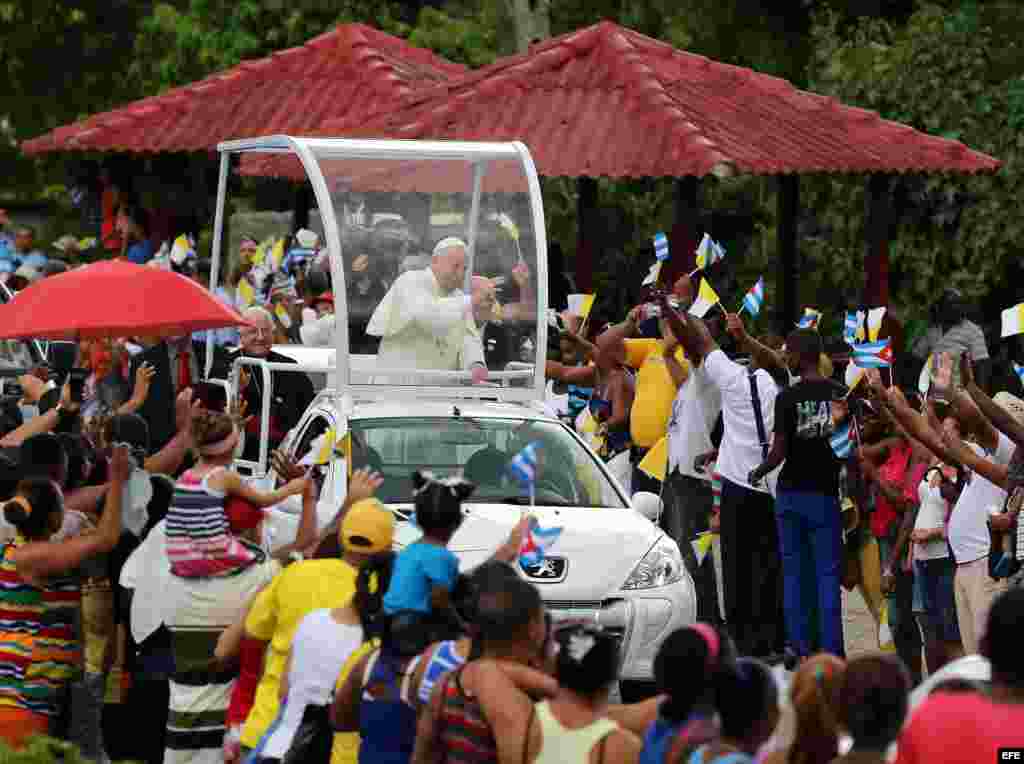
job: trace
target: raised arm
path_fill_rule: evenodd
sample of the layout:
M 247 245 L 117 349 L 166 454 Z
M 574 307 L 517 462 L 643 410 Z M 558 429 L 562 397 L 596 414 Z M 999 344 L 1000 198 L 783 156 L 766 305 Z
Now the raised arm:
M 200 406 L 200 400 L 193 400 L 192 388 L 186 388 L 176 397 L 175 405 L 177 432 L 168 444 L 162 449 L 145 460 L 144 469 L 152 474 L 163 474 L 172 475 L 176 473 L 181 466 L 188 452 L 191 440 L 191 424 L 193 416 Z
M 659 295 L 659 302 L 664 316 L 672 333 L 682 345 L 687 356 L 694 359 L 702 359 L 718 348 L 703 322 L 678 313 L 669 303 L 665 295 Z
M 585 385 L 593 385 L 596 381 L 596 366 L 589 365 L 583 366 L 570 366 L 554 361 L 547 361 L 545 365 L 545 377 L 570 384 Z
M 743 321 L 739 314 L 726 314 L 727 330 L 737 341 L 741 348 L 748 352 L 760 368 L 765 369 L 774 379 L 781 379 L 784 383 L 788 383 L 789 372 L 783 355 L 773 350 L 748 334 Z
M 290 496 L 302 494 L 306 489 L 307 478 L 298 478 L 291 480 L 280 488 L 269 492 L 263 492 L 255 490 L 245 482 L 239 474 L 226 470 L 210 479 L 210 486 L 229 495 L 238 497 L 260 508 L 266 508 L 274 506 Z
M 994 401 L 981 387 L 975 378 L 972 360 L 969 355 L 965 354 L 961 356 L 961 378 L 965 389 L 984 417 L 988 419 L 991 424 L 1019 447 L 1024 445 L 1024 426 L 1018 423 L 1016 419 Z
M 94 532 L 57 542 L 49 541 L 30 542 L 13 551 L 12 558 L 21 574 L 29 578 L 39 579 L 73 570 L 85 560 L 97 554 L 109 552 L 118 542 L 122 527 L 122 500 L 124 486 L 130 475 L 129 448 L 115 445 L 110 463 L 110 488 L 107 492 L 104 509 Z

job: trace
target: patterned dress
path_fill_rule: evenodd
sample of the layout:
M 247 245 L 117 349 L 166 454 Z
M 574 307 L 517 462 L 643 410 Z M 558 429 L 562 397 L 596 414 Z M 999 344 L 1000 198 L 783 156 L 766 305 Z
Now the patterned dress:
M 57 712 L 61 694 L 80 668 L 80 651 L 76 623 L 81 597 L 78 579 L 70 577 L 53 578 L 43 588 L 27 583 L 18 572 L 10 553 L 27 542 L 20 535 L 0 548 L 0 709 L 15 709 L 52 718 Z

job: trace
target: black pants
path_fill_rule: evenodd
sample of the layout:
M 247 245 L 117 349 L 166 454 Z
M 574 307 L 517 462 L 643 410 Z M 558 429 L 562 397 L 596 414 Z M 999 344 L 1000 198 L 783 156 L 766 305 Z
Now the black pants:
M 693 579 L 696 591 L 698 620 L 719 624 L 722 619 L 719 609 L 714 566 L 711 554 L 706 555 L 702 563 L 698 565 L 692 542 L 699 533 L 707 530 L 713 499 L 710 482 L 680 474 L 676 469 L 666 476 L 662 491 L 663 509 L 661 526 L 678 544 L 685 563 Z
M 634 446 L 631 450 L 631 463 L 633 467 L 631 478 L 631 489 L 634 494 L 640 491 L 644 491 L 659 494 L 661 491 L 662 483 L 639 468 L 640 463 L 646 455 L 649 449 Z
M 169 704 L 169 684 L 167 680 L 137 679 L 129 692 L 127 704 L 105 705 L 103 721 L 105 749 L 112 760 L 131 760 L 149 764 L 162 764 L 165 751 L 166 726 Z
M 785 639 L 781 561 L 773 499 L 771 495 L 742 487 L 723 478 L 720 520 L 724 596 L 727 627 L 742 654 L 762 656 L 781 652 L 785 646 Z

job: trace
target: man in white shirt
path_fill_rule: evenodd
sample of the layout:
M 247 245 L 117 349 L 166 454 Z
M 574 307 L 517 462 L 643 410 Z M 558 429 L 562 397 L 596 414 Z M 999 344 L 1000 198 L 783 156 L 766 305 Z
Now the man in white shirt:
M 726 623 L 742 654 L 766 657 L 780 656 L 785 645 L 782 599 L 781 563 L 774 507 L 774 493 L 778 469 L 766 476 L 765 482 L 754 487 L 748 483 L 748 474 L 765 459 L 774 427 L 774 406 L 778 388 L 771 375 L 762 369 L 748 369 L 729 359 L 714 341 L 703 323 L 681 317 L 662 299 L 662 310 L 673 332 L 684 346 L 688 358 L 701 360 L 701 367 L 708 380 L 720 393 L 724 428 L 716 468 L 722 479 L 720 526 Z
M 381 337 L 376 366 L 382 369 L 453 370 L 468 369 L 481 378 L 487 375 L 480 333 L 474 319 L 474 313 L 488 314 L 494 304 L 493 290 L 473 290 L 472 296 L 462 292 L 466 265 L 466 244 L 458 238 L 448 237 L 435 246 L 429 268 L 404 273 L 395 282 L 374 312 L 367 327 L 367 334 Z M 373 379 L 376 384 L 424 384 L 423 376 L 402 377 L 387 375 Z M 444 384 L 444 379 L 434 382 Z

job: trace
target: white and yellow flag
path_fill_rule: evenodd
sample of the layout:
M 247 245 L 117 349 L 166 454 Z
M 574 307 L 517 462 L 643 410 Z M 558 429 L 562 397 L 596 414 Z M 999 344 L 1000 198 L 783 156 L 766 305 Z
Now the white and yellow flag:
M 689 311 L 690 314 L 700 318 L 703 318 L 711 308 L 720 303 L 719 297 L 707 281 L 706 279 L 702 279 L 700 285 L 697 298 L 693 303 Z
M 568 297 L 568 311 L 573 315 L 578 316 L 582 319 L 586 319 L 593 305 L 596 295 L 592 294 L 570 294 Z

